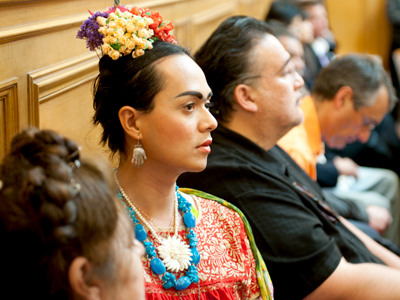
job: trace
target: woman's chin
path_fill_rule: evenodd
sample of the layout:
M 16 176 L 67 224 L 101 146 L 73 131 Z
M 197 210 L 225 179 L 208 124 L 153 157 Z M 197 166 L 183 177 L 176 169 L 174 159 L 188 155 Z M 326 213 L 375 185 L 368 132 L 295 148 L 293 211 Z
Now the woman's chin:
M 204 161 L 204 163 L 200 163 L 191 167 L 192 168 L 187 168 L 189 169 L 185 172 L 184 173 L 190 172 L 191 173 L 197 173 L 201 172 L 205 169 L 207 165 L 207 161 Z

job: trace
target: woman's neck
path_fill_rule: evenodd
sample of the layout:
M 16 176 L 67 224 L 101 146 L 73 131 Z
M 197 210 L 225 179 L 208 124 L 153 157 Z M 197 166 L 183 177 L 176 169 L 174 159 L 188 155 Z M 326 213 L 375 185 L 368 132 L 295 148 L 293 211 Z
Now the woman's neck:
M 169 227 L 174 215 L 174 205 L 176 198 L 175 183 L 178 176 L 173 176 L 166 174 L 156 167 L 152 169 L 151 162 L 146 161 L 142 167 L 137 168 L 132 165 L 129 160 L 125 160 L 121 159 L 119 167 L 116 174 L 118 180 L 122 188 L 136 207 L 149 217 L 160 227 Z

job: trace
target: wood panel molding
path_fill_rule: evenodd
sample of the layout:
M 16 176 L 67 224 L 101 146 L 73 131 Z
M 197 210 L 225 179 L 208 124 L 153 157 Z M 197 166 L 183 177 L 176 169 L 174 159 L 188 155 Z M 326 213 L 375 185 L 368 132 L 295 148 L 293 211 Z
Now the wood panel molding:
M 175 36 L 178 42 L 178 44 L 186 48 L 190 48 L 193 44 L 194 40 L 193 39 L 193 25 L 192 18 L 193 17 L 190 16 L 183 18 L 174 21 L 174 28 L 173 33 Z
M 33 37 L 47 33 L 58 31 L 74 27 L 81 25 L 88 16 L 87 12 L 82 14 L 51 20 L 50 20 L 28 24 L 18 25 L 20 26 L 7 27 L 0 30 L 0 44 L 14 41 Z
M 144 7 L 151 8 L 163 6 L 180 2 L 187 2 L 187 0 L 151 0 L 147 1 L 144 1 L 136 2 L 128 5 L 134 5 L 138 7 Z
M 264 19 L 264 18 L 266 11 L 264 7 L 268 7 L 268 2 L 270 2 L 271 1 L 259 0 L 239 0 L 239 7 L 238 14 L 243 15 L 247 15 L 252 16 L 256 18 Z
M 1 123 L 0 128 L 0 139 L 2 143 L 0 146 L 0 157 L 2 157 L 8 152 L 12 138 L 19 130 L 18 97 L 17 84 L 18 80 L 16 77 L 5 81 L 0 82 L 0 119 Z
M 28 2 L 36 2 L 40 0 L 0 0 L 0 5 L 11 4 L 16 4 Z
M 232 1 L 232 2 L 223 4 L 212 8 L 212 9 L 207 10 L 193 15 L 192 17 L 194 26 L 199 26 L 210 22 L 228 15 L 233 14 L 235 13 L 238 5 L 236 1 Z
M 99 59 L 95 53 L 91 52 L 88 53 L 69 60 L 35 71 L 28 73 L 28 105 L 29 123 L 30 125 L 39 126 L 39 105 L 44 102 L 52 99 L 57 96 L 91 80 L 92 80 L 98 75 L 98 63 Z
M 52 32 L 63 30 L 81 25 L 88 17 L 88 13 L 84 13 L 80 14 L 57 19 L 49 20 L 16 26 L 0 29 L 0 44 L 2 44 L 26 38 L 31 38 L 40 35 Z M 143 7 L 147 7 L 151 8 L 156 6 L 158 7 L 176 3 L 178 2 L 182 2 L 185 0 L 154 0 L 152 1 L 143 1 L 135 4 L 136 6 Z M 13 2 L 7 1 L 7 2 L 13 3 Z
M 196 33 L 195 27 L 203 26 L 208 23 L 210 23 L 221 18 L 226 17 L 235 13 L 238 6 L 236 2 L 227 3 L 195 14 L 174 21 L 174 29 L 173 33 L 176 37 L 180 45 L 186 48 L 193 50 L 198 50 L 192 48 L 197 45 L 195 39 Z

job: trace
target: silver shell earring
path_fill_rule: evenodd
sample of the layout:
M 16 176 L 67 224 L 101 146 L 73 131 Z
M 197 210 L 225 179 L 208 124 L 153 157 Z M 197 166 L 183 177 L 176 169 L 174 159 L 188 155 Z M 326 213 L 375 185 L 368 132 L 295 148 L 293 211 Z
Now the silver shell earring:
M 147 159 L 145 151 L 139 141 L 139 137 L 137 143 L 134 147 L 133 152 L 131 163 L 131 164 L 135 164 L 133 165 L 138 168 L 144 165 L 144 160 L 146 160 Z

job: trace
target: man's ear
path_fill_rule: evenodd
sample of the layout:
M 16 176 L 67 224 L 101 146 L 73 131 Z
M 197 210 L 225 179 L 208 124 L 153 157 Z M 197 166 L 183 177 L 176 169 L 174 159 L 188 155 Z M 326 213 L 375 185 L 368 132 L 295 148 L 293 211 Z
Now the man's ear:
M 123 106 L 119 111 L 118 115 L 122 127 L 125 133 L 127 134 L 136 140 L 140 138 L 139 133 L 140 135 L 139 127 L 140 129 L 140 120 L 139 122 L 140 113 L 135 109 L 129 106 Z
M 72 262 L 69 268 L 68 273 L 68 278 L 71 288 L 73 295 L 73 299 L 97 300 L 101 299 L 101 288 L 102 284 L 100 280 L 93 277 L 92 267 L 88 260 L 84 257 L 76 257 Z
M 334 105 L 335 109 L 340 109 L 351 104 L 352 108 L 353 106 L 353 91 L 351 87 L 347 86 L 343 86 L 337 91 L 334 97 Z
M 249 86 L 244 84 L 241 84 L 237 85 L 234 91 L 234 95 L 237 103 L 243 109 L 250 112 L 257 112 L 258 108 L 257 104 L 253 99 L 254 90 Z

